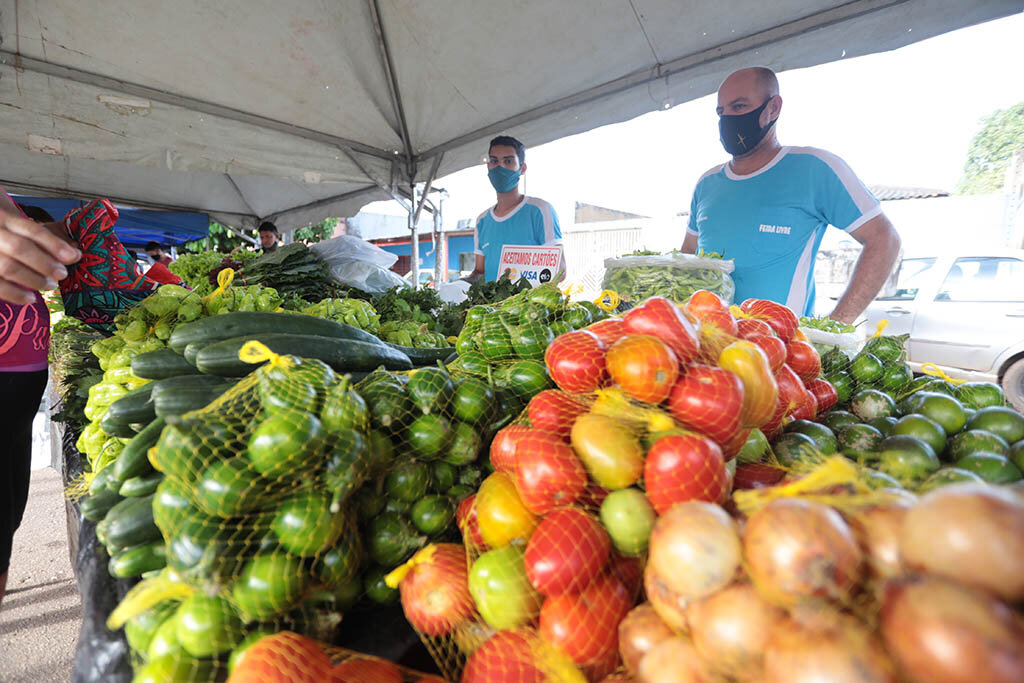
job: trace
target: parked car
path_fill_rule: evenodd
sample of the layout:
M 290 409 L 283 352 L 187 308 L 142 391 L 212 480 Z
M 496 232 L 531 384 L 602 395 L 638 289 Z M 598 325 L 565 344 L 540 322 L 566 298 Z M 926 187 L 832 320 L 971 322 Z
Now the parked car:
M 885 292 L 871 303 L 866 312 L 866 329 L 869 335 L 881 319 L 889 320 L 885 334 L 909 334 L 908 362 L 916 373 L 924 363 L 933 363 L 955 378 L 999 382 L 1015 408 L 1024 411 L 1024 251 L 1006 249 L 905 258 L 901 261 L 895 289 Z

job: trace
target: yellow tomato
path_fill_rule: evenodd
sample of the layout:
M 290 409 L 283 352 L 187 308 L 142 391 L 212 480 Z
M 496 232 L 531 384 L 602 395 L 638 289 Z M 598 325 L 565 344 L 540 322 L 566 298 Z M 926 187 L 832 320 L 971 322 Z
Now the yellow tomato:
M 511 477 L 504 473 L 495 472 L 483 482 L 476 497 L 477 515 L 481 534 L 490 548 L 500 548 L 512 542 L 525 544 L 538 523 L 537 517 L 526 508 L 519 495 Z
M 741 423 L 743 427 L 758 427 L 766 423 L 772 416 L 776 408 L 778 388 L 767 357 L 757 344 L 745 340 L 738 340 L 726 346 L 719 358 L 718 365 L 723 369 L 730 371 L 739 377 L 744 387 L 744 393 Z
M 611 491 L 631 486 L 643 473 L 645 453 L 635 433 L 623 421 L 604 415 L 586 414 L 578 417 L 571 430 L 571 444 L 587 471 L 597 484 Z

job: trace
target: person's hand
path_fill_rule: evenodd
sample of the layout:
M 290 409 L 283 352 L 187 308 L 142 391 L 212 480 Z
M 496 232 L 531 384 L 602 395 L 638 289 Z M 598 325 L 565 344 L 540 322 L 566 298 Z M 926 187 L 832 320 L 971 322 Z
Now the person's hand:
M 0 299 L 19 305 L 30 304 L 35 298 L 33 290 L 52 289 L 57 286 L 57 282 L 67 276 L 66 265 L 77 262 L 81 257 L 80 251 L 69 245 L 38 223 L 0 210 Z

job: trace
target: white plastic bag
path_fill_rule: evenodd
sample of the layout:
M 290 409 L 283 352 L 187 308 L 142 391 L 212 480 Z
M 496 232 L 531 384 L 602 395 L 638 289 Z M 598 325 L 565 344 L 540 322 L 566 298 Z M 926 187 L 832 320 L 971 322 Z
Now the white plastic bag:
M 375 295 L 380 295 L 397 286 L 402 287 L 410 287 L 409 283 L 394 272 L 373 263 L 356 261 L 352 261 L 331 266 L 330 271 L 332 278 L 344 286 L 355 288 L 367 293 Z
M 815 347 L 819 354 L 823 355 L 833 348 L 837 348 L 850 358 L 855 357 L 865 343 L 865 335 L 861 329 L 848 333 L 832 333 L 807 327 L 798 328 L 805 334 L 809 342 Z
M 468 290 L 471 284 L 466 281 L 460 279 L 449 283 L 441 284 L 438 288 L 438 295 L 444 302 L 458 304 L 468 299 Z
M 635 256 L 628 255 L 604 260 L 605 273 L 602 283 L 603 288 L 615 291 L 623 300 L 638 302 L 656 295 L 681 303 L 685 302 L 693 292 L 702 289 L 710 290 L 723 299 L 727 305 L 732 303 L 735 287 L 730 275 L 734 268 L 733 260 L 702 257 L 691 254 L 669 253 L 667 254 Z
M 357 237 L 346 235 L 342 235 L 310 246 L 313 251 L 331 266 L 352 262 L 362 262 L 374 264 L 384 268 L 389 268 L 398 260 L 398 256 Z

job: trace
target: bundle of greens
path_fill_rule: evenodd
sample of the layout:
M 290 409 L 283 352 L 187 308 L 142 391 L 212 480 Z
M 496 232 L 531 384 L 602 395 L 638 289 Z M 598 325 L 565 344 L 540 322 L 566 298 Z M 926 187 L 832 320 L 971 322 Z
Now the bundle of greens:
M 302 243 L 293 243 L 278 247 L 275 251 L 262 255 L 243 267 L 241 275 L 246 284 L 258 284 L 274 288 L 284 297 L 294 294 L 311 303 L 315 303 L 330 295 L 329 282 L 329 265 Z
M 489 282 L 480 280 L 472 284 L 467 291 L 468 302 L 469 306 L 492 304 L 502 301 L 520 292 L 530 289 L 531 285 L 524 277 L 513 283 L 504 272 L 497 280 Z
M 849 324 L 834 320 L 828 317 L 815 317 L 803 316 L 799 318 L 799 327 L 814 329 L 833 334 L 839 334 L 852 333 L 856 331 L 855 326 Z
M 79 431 L 88 422 L 83 415 L 90 387 L 101 381 L 103 372 L 96 357 L 91 353 L 90 348 L 93 343 L 102 339 L 102 335 L 75 318 L 64 317 L 52 326 L 49 354 L 54 385 L 61 402 L 58 410 L 53 414 L 52 419 L 66 423 Z
M 383 325 L 389 322 L 412 322 L 426 327 L 426 331 L 438 333 L 444 337 L 453 337 L 459 335 L 465 320 L 465 311 L 470 307 L 470 303 L 455 304 L 443 302 L 435 289 L 424 285 L 415 289 L 407 287 L 394 287 L 372 301 Z
M 205 252 L 201 253 L 184 253 L 167 267 L 191 288 L 201 296 L 210 293 L 216 285 L 216 279 L 211 284 L 209 277 L 211 270 L 218 268 L 225 256 L 217 252 Z
M 652 296 L 661 296 L 678 303 L 685 303 L 694 292 L 702 289 L 712 291 L 728 303 L 733 303 L 734 284 L 730 275 L 733 269 L 733 261 L 723 259 L 721 254 L 713 253 L 685 254 L 675 251 L 655 255 L 648 251 L 638 251 L 624 256 L 605 260 L 605 274 L 602 284 L 603 289 L 615 291 L 623 301 L 635 303 L 643 301 Z

